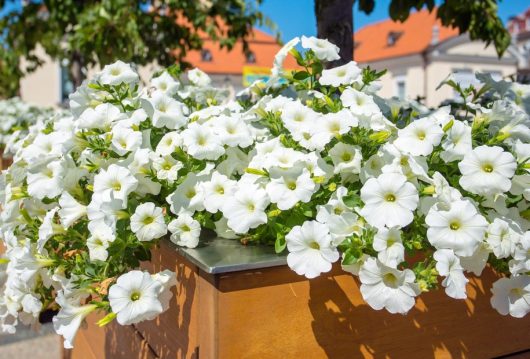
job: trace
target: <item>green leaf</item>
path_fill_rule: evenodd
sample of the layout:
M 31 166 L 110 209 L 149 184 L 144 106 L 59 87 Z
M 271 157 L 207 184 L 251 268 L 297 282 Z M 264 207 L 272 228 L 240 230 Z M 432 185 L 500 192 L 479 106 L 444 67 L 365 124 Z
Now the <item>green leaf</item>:
M 299 71 L 294 74 L 293 78 L 300 81 L 304 80 L 311 76 L 308 72 L 304 71 Z
M 277 236 L 275 242 L 275 252 L 279 254 L 279 253 L 283 252 L 286 247 L 286 243 L 285 236 L 282 235 L 284 234 L 277 233 Z

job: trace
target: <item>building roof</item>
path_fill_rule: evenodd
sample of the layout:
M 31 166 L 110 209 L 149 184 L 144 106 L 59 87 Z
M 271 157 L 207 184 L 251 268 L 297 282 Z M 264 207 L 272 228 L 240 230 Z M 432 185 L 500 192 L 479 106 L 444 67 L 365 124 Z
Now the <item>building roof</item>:
M 196 51 L 190 51 L 184 59 L 194 66 L 210 74 L 242 74 L 244 66 L 252 66 L 270 68 L 273 66 L 273 60 L 276 54 L 282 47 L 273 36 L 267 34 L 257 29 L 253 29 L 253 36 L 248 40 L 250 50 L 254 57 L 254 62 L 249 61 L 243 52 L 243 46 L 241 41 L 237 42 L 231 51 L 220 48 L 219 43 L 215 42 L 210 39 L 204 39 L 203 49 Z M 297 67 L 296 62 L 290 55 L 285 60 L 284 68 L 291 69 Z M 204 57 L 210 57 L 211 61 L 205 61 Z M 209 51 L 209 56 L 205 56 L 204 51 Z
M 436 19 L 436 14 L 434 10 L 431 14 L 426 9 L 422 11 L 411 13 L 408 19 L 403 23 L 395 22 L 390 19 L 365 26 L 355 33 L 354 38 L 355 43 L 354 58 L 357 62 L 369 62 L 421 53 L 431 45 L 433 38 L 433 33 L 437 31 L 438 35 L 437 43 L 458 35 L 458 30 L 442 26 L 440 20 Z M 393 45 L 389 44 L 389 37 L 392 37 L 394 41 Z

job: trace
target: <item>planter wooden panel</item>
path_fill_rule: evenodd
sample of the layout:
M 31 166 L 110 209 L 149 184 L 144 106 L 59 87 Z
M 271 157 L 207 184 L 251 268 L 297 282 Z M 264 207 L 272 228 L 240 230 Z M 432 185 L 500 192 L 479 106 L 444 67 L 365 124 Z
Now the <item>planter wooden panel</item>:
M 176 271 L 179 283 L 170 309 L 155 320 L 128 327 L 121 327 L 114 324 L 104 329 L 91 324 L 77 335 L 75 350 L 65 352 L 65 356 L 73 358 L 213 358 L 260 358 L 463 358 L 490 358 L 518 354 L 518 358 L 530 356 L 530 318 L 516 319 L 499 315 L 489 304 L 491 283 L 498 277 L 488 269 L 480 279 L 471 276 L 468 286 L 469 299 L 460 301 L 449 298 L 441 291 L 423 294 L 417 301 L 416 307 L 405 316 L 372 310 L 361 298 L 358 281 L 336 265 L 331 272 L 311 281 L 297 275 L 284 265 L 271 267 L 213 274 L 204 270 L 205 266 L 183 253 L 179 253 L 165 241 L 159 250 L 153 251 L 153 262 L 145 265 L 146 269 L 156 271 L 168 268 Z M 89 322 L 95 322 L 98 318 L 88 317 Z

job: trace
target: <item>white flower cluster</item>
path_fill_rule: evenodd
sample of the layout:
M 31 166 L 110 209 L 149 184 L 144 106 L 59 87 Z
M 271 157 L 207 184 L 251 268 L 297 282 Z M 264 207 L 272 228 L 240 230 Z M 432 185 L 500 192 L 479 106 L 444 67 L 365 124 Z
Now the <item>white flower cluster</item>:
M 49 119 L 54 116 L 66 116 L 65 112 L 60 111 L 56 111 L 50 108 L 45 108 L 31 105 L 23 101 L 18 97 L 14 97 L 6 100 L 0 100 L 0 146 L 4 148 L 4 152 L 13 154 L 17 152 L 17 148 L 13 148 L 14 144 L 27 135 L 29 127 L 34 124 Z
M 438 277 L 448 296 L 466 299 L 466 274 L 480 275 L 487 263 L 505 277 L 494 283 L 492 304 L 500 313 L 521 317 L 530 311 L 530 229 L 528 204 L 530 200 L 530 116 L 524 111 L 530 88 L 508 83 L 514 90 L 500 94 L 493 85 L 470 100 L 429 111 L 415 103 L 402 104 L 377 97 L 379 72 L 359 68 L 354 62 L 332 69 L 323 69 L 323 62 L 338 59 L 338 48 L 325 40 L 304 37 L 290 41 L 276 56 L 270 80 L 256 83 L 230 99 L 226 90 L 212 88 L 209 76 L 197 69 L 188 72 L 186 82 L 172 69 L 156 73 L 148 86 L 140 89 L 138 76 L 132 67 L 120 61 L 106 67 L 95 78 L 85 82 L 70 98 L 72 118 L 66 117 L 37 124 L 15 144 L 14 164 L 1 174 L 1 235 L 6 247 L 0 303 L 0 325 L 3 331 L 13 332 L 18 321 L 33 323 L 44 308 L 60 308 L 53 324 L 71 347 L 78 327 L 89 313 L 98 309 L 109 313 L 100 324 L 116 319 L 122 325 L 154 318 L 168 307 L 175 275 L 168 270 L 154 275 L 136 270 L 141 260 L 150 260 L 150 249 L 166 237 L 179 246 L 197 247 L 203 227 L 214 230 L 219 237 L 237 239 L 244 243 L 274 244 L 277 252 L 288 251 L 287 264 L 297 273 L 311 279 L 329 270 L 341 258 L 343 268 L 360 278 L 362 296 L 371 307 L 404 314 L 415 305 L 415 296 L 438 286 Z M 287 54 L 294 56 L 302 69 L 289 73 L 281 68 Z M 294 48 L 300 43 L 305 50 L 303 55 Z M 467 88 L 465 94 L 478 90 Z

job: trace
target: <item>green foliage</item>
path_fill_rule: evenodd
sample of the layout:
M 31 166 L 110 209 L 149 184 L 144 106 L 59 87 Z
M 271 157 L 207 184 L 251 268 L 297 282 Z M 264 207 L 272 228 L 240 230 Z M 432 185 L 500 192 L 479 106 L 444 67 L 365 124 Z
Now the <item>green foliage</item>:
M 187 64 L 183 60 L 189 51 L 201 49 L 206 37 L 218 42 L 222 48 L 232 49 L 238 40 L 242 40 L 244 51 L 248 51 L 248 39 L 255 24 L 264 22 L 263 14 L 256 9 L 262 0 L 247 1 L 243 0 L 167 0 L 152 2 L 125 0 L 103 0 L 84 2 L 73 0 L 45 0 L 41 2 L 29 2 L 23 6 L 21 12 L 13 12 L 0 19 L 0 33 L 5 34 L 0 59 L 0 96 L 12 96 L 16 90 L 18 81 L 24 74 L 37 68 L 43 62 L 34 53 L 38 44 L 54 59 L 65 59 L 82 67 L 98 64 L 103 65 L 119 60 L 141 64 L 146 64 L 154 61 L 163 66 L 169 66 L 178 61 L 185 68 Z M 26 57 L 25 68 L 19 70 L 19 57 Z M 4 0 L 0 0 L 0 7 L 4 6 Z
M 444 0 L 438 8 L 436 15 L 441 21 L 443 25 L 458 28 L 461 34 L 468 32 L 471 39 L 484 41 L 488 44 L 493 43 L 500 58 L 510 44 L 510 36 L 508 32 L 504 27 L 497 13 L 498 9 L 497 0 Z M 392 0 L 389 7 L 389 13 L 391 18 L 396 21 L 405 22 L 408 18 L 412 9 L 420 10 L 425 7 L 431 12 L 435 9 L 435 0 Z M 375 4 L 375 0 L 359 0 L 358 5 L 360 10 L 368 14 L 372 12 Z

